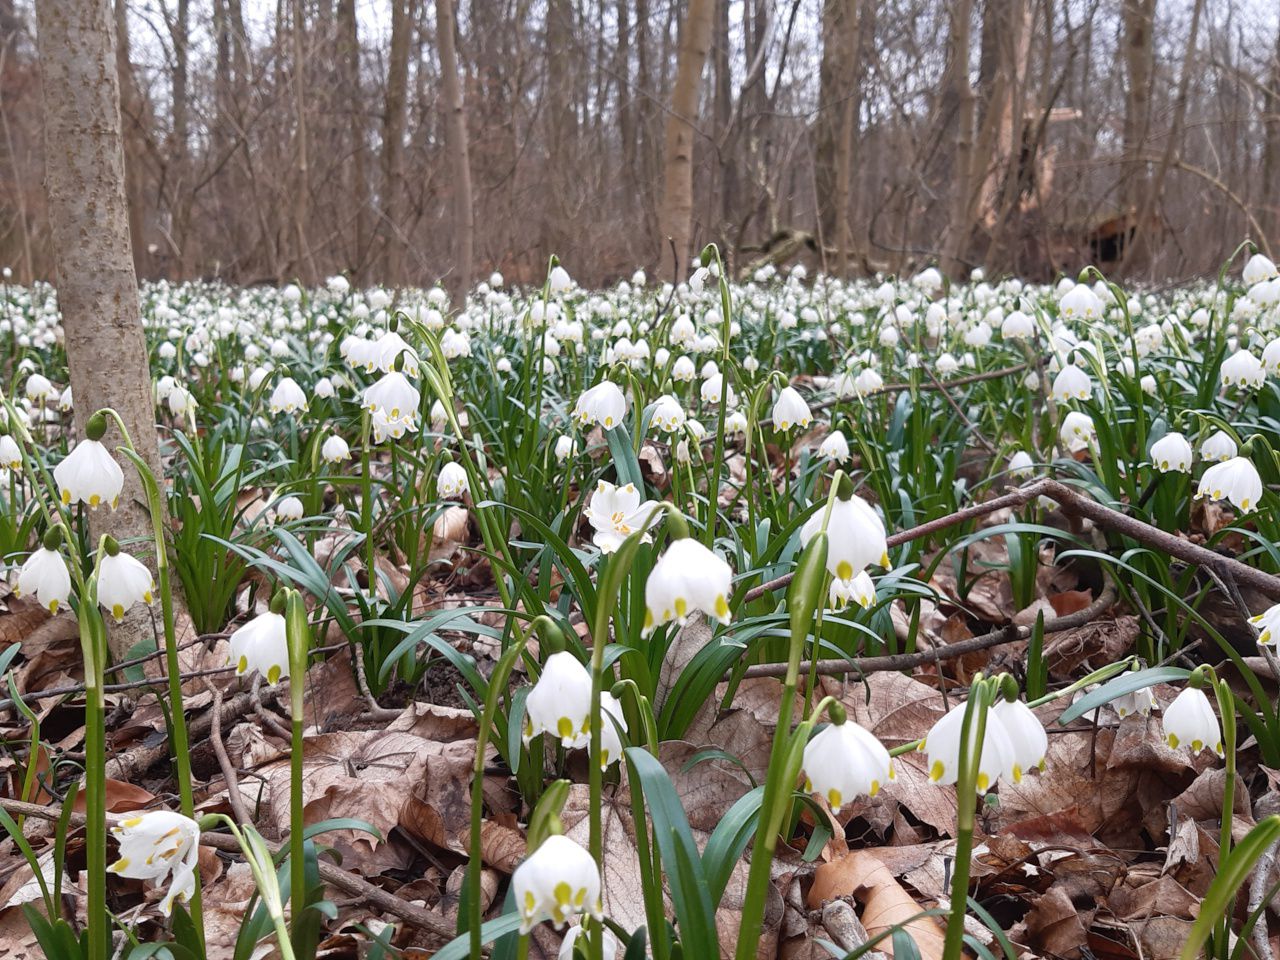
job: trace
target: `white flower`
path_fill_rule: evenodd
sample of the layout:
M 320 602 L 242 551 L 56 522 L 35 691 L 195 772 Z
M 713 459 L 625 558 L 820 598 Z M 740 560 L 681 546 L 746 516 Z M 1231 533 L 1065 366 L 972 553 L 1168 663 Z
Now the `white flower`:
M 655 511 L 657 504 L 651 500 L 641 501 L 640 493 L 632 483 L 619 487 L 601 479 L 583 513 L 593 527 L 593 542 L 606 554 L 616 551 L 633 532 L 651 527 L 658 517 Z M 650 539 L 646 532 L 643 540 L 648 543 Z
M 1248 512 L 1257 506 L 1263 491 L 1263 485 L 1258 471 L 1247 458 L 1236 456 L 1229 460 L 1212 465 L 1202 475 L 1196 495 L 1196 499 L 1208 496 L 1211 501 L 1228 500 L 1243 512 Z
M 1207 747 L 1220 757 L 1225 754 L 1217 717 L 1203 691 L 1188 686 L 1164 709 L 1162 723 L 1166 741 L 1169 747 L 1175 749 L 1184 745 L 1189 746 L 1194 754 L 1198 754 Z
M 850 580 L 867 567 L 873 564 L 888 568 L 890 563 L 887 553 L 886 533 L 883 522 L 873 508 L 856 494 L 845 500 L 835 498 L 827 525 L 828 547 L 826 566 L 829 573 L 838 580 Z M 806 546 L 821 529 L 826 507 L 824 506 L 812 514 L 800 530 L 801 545 Z
M 580 937 L 584 932 L 584 928 L 579 925 L 571 925 L 567 931 L 557 956 L 557 960 L 575 960 L 575 945 Z M 617 938 L 608 928 L 603 929 L 602 960 L 616 960 L 619 944 Z
M 703 403 L 709 405 L 717 405 L 721 402 L 722 396 L 725 392 L 725 388 L 723 375 L 717 372 L 705 379 L 700 389 L 700 396 Z M 728 406 L 737 406 L 737 396 L 731 385 L 727 389 Z
M 570 290 L 574 282 L 565 268 L 557 264 L 550 272 L 549 281 L 549 286 L 551 294 L 559 294 Z
M 941 785 L 953 784 L 959 779 L 960 751 L 966 704 L 961 702 L 936 722 L 917 749 L 926 753 L 930 780 Z M 1015 762 L 1014 747 L 998 716 L 989 710 L 987 714 L 976 783 L 977 792 L 984 795 L 1002 776 L 1013 780 Z
M 167 404 L 171 413 L 175 416 L 181 416 L 193 412 L 199 405 L 192 394 L 183 385 L 175 384 L 167 399 Z
M 72 387 L 68 386 L 61 394 L 58 402 L 58 406 L 60 410 L 65 412 L 73 410 L 73 400 Z
M 937 373 L 945 377 L 953 374 L 959 370 L 959 364 L 955 357 L 949 352 L 945 352 L 936 359 L 935 368 Z
M 264 677 L 267 683 L 274 686 L 280 680 L 289 676 L 288 652 L 285 619 L 283 615 L 268 611 L 257 616 L 234 631 L 231 636 L 228 663 L 235 665 L 237 676 L 242 676 L 255 670 Z
M 27 398 L 33 402 L 46 403 L 56 400 L 58 392 L 49 379 L 38 373 L 32 373 L 28 378 L 25 385 L 25 393 Z
M 576 450 L 576 442 L 575 438 L 569 435 L 562 435 L 557 438 L 554 450 L 554 453 L 558 462 L 562 463 L 575 454 Z
M 811 421 L 811 413 L 807 403 L 793 387 L 787 386 L 780 391 L 775 401 L 772 411 L 772 418 L 775 428 L 781 432 L 786 432 L 794 426 L 803 429 L 807 428 Z
M 469 491 L 469 483 L 467 473 L 461 464 L 451 461 L 441 467 L 437 480 L 437 495 L 446 499 L 460 496 L 464 493 Z
M 115 509 L 124 483 L 123 471 L 106 447 L 99 440 L 86 438 L 76 445 L 72 450 L 52 471 L 64 505 L 82 502 L 93 509 L 104 503 Z
M 330 399 L 334 397 L 336 392 L 333 382 L 329 377 L 321 377 L 316 382 L 313 389 L 314 396 L 319 399 Z
M 417 378 L 419 374 L 419 359 L 416 352 L 397 331 L 387 330 L 377 340 L 372 342 L 365 349 L 362 356 L 367 372 L 376 369 L 385 374 L 396 370 L 397 366 L 409 377 Z
M 1030 477 L 1034 471 L 1034 462 L 1032 458 L 1026 451 L 1018 450 L 1009 459 L 1007 470 L 1010 476 L 1015 479 L 1024 479 Z
M 643 631 L 646 635 L 658 627 L 674 620 L 682 626 L 693 611 L 698 610 L 724 624 L 730 621 L 728 598 L 731 590 L 732 570 L 722 558 L 694 539 L 686 537 L 673 541 L 650 573 L 645 586 L 645 618 Z
M 56 614 L 59 607 L 66 604 L 70 596 L 71 588 L 70 574 L 65 561 L 59 552 L 42 545 L 22 564 L 14 592 L 16 596 L 33 595 L 43 607 Z
M 1122 695 L 1111 701 L 1110 705 L 1121 719 L 1135 712 L 1146 717 L 1157 704 L 1151 688 L 1147 687 L 1129 694 Z
M 692 382 L 696 375 L 696 368 L 691 358 L 683 355 L 676 359 L 673 365 L 671 375 L 674 380 L 687 383 Z
M 335 434 L 328 437 L 324 442 L 321 449 L 321 456 L 327 463 L 334 464 L 344 462 L 351 458 L 351 453 L 348 443 L 341 437 Z
M 137 603 L 151 604 L 153 600 L 154 582 L 150 570 L 141 562 L 131 555 L 119 551 L 117 546 L 117 552 L 112 554 L 110 548 L 102 558 L 98 582 L 98 600 L 103 609 L 109 612 L 117 623 L 122 622 L 125 612 Z
M 1190 473 L 1193 456 L 1191 445 L 1181 433 L 1171 432 L 1166 434 L 1151 446 L 1151 458 L 1154 465 L 1163 473 L 1172 471 Z
M 1058 374 L 1054 381 L 1051 393 L 1054 399 L 1063 402 L 1073 399 L 1086 400 L 1092 395 L 1092 382 L 1087 372 L 1073 363 L 1068 363 Z
M 1220 376 L 1222 384 L 1227 387 L 1236 386 L 1247 389 L 1258 389 L 1265 383 L 1266 373 L 1262 362 L 1248 351 L 1242 348 L 1221 363 Z
M 420 400 L 420 393 L 402 373 L 393 370 L 382 377 L 364 391 L 363 406 L 374 413 L 384 413 L 389 420 L 416 421 Z
M 1140 387 L 1144 393 L 1150 396 L 1155 396 L 1158 388 L 1157 381 L 1153 375 L 1148 374 L 1141 377 L 1139 383 Z
M 866 609 L 870 608 L 877 600 L 875 585 L 869 574 L 865 570 L 849 579 L 833 578 L 829 589 L 828 606 L 833 609 L 842 609 L 851 601 Z
M 1077 283 L 1061 298 L 1059 305 L 1061 314 L 1064 318 L 1073 319 L 1093 320 L 1101 318 L 1103 311 L 1103 304 L 1101 300 L 1085 283 Z
M 374 443 L 383 443 L 387 438 L 398 439 L 404 436 L 406 432 L 416 432 L 417 428 L 416 419 L 390 418 L 385 411 L 379 410 L 373 412 L 370 419 Z
M 874 797 L 885 783 L 896 779 L 893 762 L 887 750 L 876 737 L 852 721 L 826 726 L 809 740 L 803 751 L 803 769 L 806 777 L 805 792 L 819 795 L 827 801 L 833 812 L 838 812 L 845 803 L 861 795 Z
M 619 730 L 625 733 L 628 729 L 620 702 L 607 690 L 601 692 L 601 722 L 600 766 L 603 771 L 612 763 L 620 759 L 622 746 Z M 564 745 L 569 749 L 588 749 L 590 745 L 590 729 L 579 734 L 571 743 Z
M 875 393 L 882 389 L 884 381 L 880 374 L 875 369 L 867 368 L 861 371 L 853 381 L 852 388 L 855 396 L 864 397 Z
M 1280 603 L 1270 607 L 1261 614 L 1251 617 L 1248 622 L 1258 628 L 1258 634 L 1257 643 L 1259 647 L 1268 646 L 1275 647 L 1280 636 Z
M 441 352 L 446 359 L 453 359 L 459 357 L 471 357 L 471 350 L 470 337 L 465 332 L 451 329 L 445 331 L 441 338 L 440 343 Z
M 1032 769 L 1043 769 L 1048 746 L 1048 736 L 1042 724 L 1025 702 L 1018 700 L 1008 701 L 1002 697 L 990 710 L 988 722 L 993 718 L 999 721 L 1008 736 L 1013 751 L 1012 778 L 1015 783 L 1020 781 L 1024 773 Z
M 0 467 L 16 471 L 21 469 L 22 461 L 21 449 L 12 436 L 6 433 L 0 436 Z
M 598 424 L 605 430 L 613 429 L 622 424 L 627 408 L 626 398 L 621 389 L 611 381 L 605 380 L 584 392 L 578 399 L 570 415 L 584 427 L 591 424 Z
M 274 415 L 281 413 L 291 414 L 307 409 L 307 399 L 301 387 L 290 377 L 285 377 L 276 385 L 269 399 L 269 411 Z
M 558 834 L 549 837 L 513 872 L 511 881 L 515 902 L 521 917 L 520 934 L 527 934 L 534 925 L 550 919 L 557 929 L 564 927 L 570 917 L 576 914 L 588 914 L 598 919 L 602 919 L 601 888 L 599 869 L 590 854 L 575 842 Z
M 333 275 L 326 279 L 326 286 L 331 295 L 338 297 L 343 297 L 350 291 L 350 284 L 347 278 L 341 275 Z
M 1219 430 L 1201 443 L 1199 452 L 1203 460 L 1224 462 L 1236 456 L 1238 448 L 1236 443 L 1232 437 L 1224 431 Z
M 126 815 L 111 831 L 119 846 L 120 857 L 107 868 L 108 872 L 132 879 L 150 880 L 158 885 L 169 879 L 169 888 L 160 904 L 161 913 L 169 917 L 175 898 L 189 903 L 196 890 L 195 870 L 198 862 L 200 829 L 195 821 L 180 814 L 161 810 Z
M 678 400 L 670 395 L 663 395 L 655 401 L 652 414 L 652 422 L 666 433 L 674 433 L 682 427 L 686 420 L 686 413 Z
M 292 495 L 281 498 L 274 506 L 274 511 L 278 519 L 286 521 L 300 520 L 304 515 L 305 509 L 300 499 Z
M 1276 265 L 1268 258 L 1260 253 L 1255 253 L 1246 263 L 1242 273 L 1242 278 L 1245 284 L 1249 286 L 1276 278 L 1278 274 Z
M 1033 319 L 1025 313 L 1019 310 L 1015 310 L 1006 317 L 1001 326 L 1002 337 L 1007 340 L 1029 338 L 1034 335 L 1035 327 Z
M 581 735 L 590 733 L 591 674 L 568 650 L 550 654 L 526 700 L 526 713 L 523 726 L 523 738 L 526 743 L 539 734 L 548 733 L 559 739 L 566 748 L 571 748 Z
M 1078 411 L 1071 411 L 1066 414 L 1060 430 L 1060 442 L 1072 452 L 1076 452 L 1088 448 L 1090 444 L 1096 440 L 1096 432 L 1092 419 L 1085 413 Z
M 841 431 L 835 430 L 824 438 L 818 449 L 818 456 L 834 460 L 839 463 L 845 463 L 850 458 L 850 449 L 846 439 Z

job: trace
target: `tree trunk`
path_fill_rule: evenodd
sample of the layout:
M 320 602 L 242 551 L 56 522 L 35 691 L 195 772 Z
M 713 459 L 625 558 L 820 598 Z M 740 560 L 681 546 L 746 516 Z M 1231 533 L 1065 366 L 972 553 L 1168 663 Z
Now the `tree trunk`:
M 822 31 L 822 53 L 819 72 L 819 108 L 815 141 L 815 179 L 819 237 L 824 247 L 836 245 L 840 274 L 847 272 L 848 244 L 848 202 L 851 171 L 852 138 L 857 120 L 855 105 L 859 76 L 858 21 L 857 0 L 826 0 L 823 8 Z
M 140 124 L 142 109 L 142 100 L 133 76 L 127 20 L 127 0 L 115 0 L 115 15 L 117 31 L 116 62 L 121 101 L 122 124 L 121 128 L 125 159 L 126 193 L 130 234 L 134 241 L 132 255 L 136 273 L 142 273 L 145 262 L 144 219 L 145 188 L 143 179 L 142 160 L 145 150 L 136 131 Z
M 454 306 L 462 308 L 471 285 L 473 266 L 474 220 L 466 111 L 458 75 L 453 0 L 436 0 L 437 30 L 442 77 L 441 83 L 446 115 L 446 144 L 453 172 L 453 198 L 455 257 L 454 271 L 449 285 Z
M 1146 162 L 1140 157 L 1149 134 L 1152 80 L 1154 71 L 1154 24 L 1156 0 L 1123 0 L 1123 47 L 1127 78 L 1123 138 L 1126 166 L 1126 179 L 1122 192 L 1125 208 L 1121 215 L 1134 213 L 1140 205 L 1147 186 Z
M 947 118 L 952 142 L 952 163 L 949 208 L 942 262 L 944 272 L 952 276 L 958 275 L 963 268 L 973 227 L 970 215 L 970 199 L 973 189 L 973 139 L 974 97 L 969 75 L 969 60 L 971 36 L 972 0 L 955 0 L 950 7 L 950 38 L 947 70 L 944 82 L 944 114 Z
M 178 0 L 174 19 L 168 24 L 173 50 L 173 63 L 171 73 L 171 86 L 172 94 L 169 151 L 169 202 L 171 237 L 177 249 L 176 279 L 185 279 L 190 275 L 192 262 L 191 239 L 189 231 L 192 204 L 189 126 L 189 0 Z
M 1265 223 L 1271 242 L 1270 248 L 1280 253 L 1280 29 L 1278 29 L 1274 53 L 1263 104 L 1264 117 L 1263 196 Z
M 295 273 L 305 280 L 314 281 L 318 276 L 307 233 L 310 195 L 310 179 L 306 89 L 307 59 L 303 42 L 306 28 L 304 0 L 294 0 L 292 24 L 293 58 L 292 84 L 294 97 L 295 127 L 295 167 L 296 181 L 291 187 L 293 202 L 292 217 L 295 236 Z
M 664 185 L 660 225 L 661 235 L 674 241 L 677 256 L 676 280 L 683 280 L 687 274 L 691 255 L 693 192 L 693 151 L 694 125 L 697 119 L 700 80 L 709 49 L 716 0 L 690 0 L 681 32 L 676 77 L 671 99 L 671 111 L 667 119 L 664 149 Z
M 162 477 L 157 445 L 148 361 L 131 252 L 125 186 L 114 16 L 111 0 L 61 0 L 37 5 L 38 46 L 43 96 L 47 199 L 57 271 L 57 287 L 78 427 L 82 434 L 85 420 L 101 407 L 112 407 L 119 413 L 135 445 L 158 479 Z M 117 511 L 98 510 L 91 519 L 94 536 L 108 532 L 120 540 L 151 537 L 151 522 L 135 469 L 124 463 L 125 485 Z M 137 638 L 136 630 L 112 629 L 109 638 L 112 654 L 119 660 Z M 122 441 L 109 430 L 108 440 Z
M 408 59 L 414 12 L 414 0 L 392 0 L 391 42 L 385 103 L 382 154 L 382 214 L 385 239 L 385 281 L 393 285 L 401 283 L 405 245 L 400 228 L 400 211 L 403 175 L 403 146 L 407 109 Z
M 347 195 L 355 208 L 354 235 L 349 264 L 357 285 L 363 285 L 367 266 L 369 223 L 369 196 L 366 167 L 366 142 L 364 108 L 360 70 L 360 50 L 355 0 L 338 0 L 337 14 L 339 33 L 338 47 L 342 82 L 349 117 L 348 130 L 348 160 L 346 166 Z

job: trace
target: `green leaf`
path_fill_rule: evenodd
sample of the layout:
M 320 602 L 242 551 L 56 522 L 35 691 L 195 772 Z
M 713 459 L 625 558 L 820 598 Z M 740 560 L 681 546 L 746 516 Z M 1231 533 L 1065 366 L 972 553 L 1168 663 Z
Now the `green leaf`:
M 1109 681 L 1104 685 L 1082 697 L 1066 709 L 1058 719 L 1058 723 L 1065 726 L 1074 720 L 1089 713 L 1122 696 L 1162 683 L 1187 679 L 1192 671 L 1175 667 L 1157 667 L 1143 670 L 1127 672 Z
M 483 924 L 481 928 L 481 944 L 491 943 L 500 937 L 516 932 L 519 928 L 521 919 L 518 913 L 509 913 L 498 917 Z M 464 934 L 451 941 L 434 955 L 435 960 L 466 960 L 470 948 L 469 934 Z

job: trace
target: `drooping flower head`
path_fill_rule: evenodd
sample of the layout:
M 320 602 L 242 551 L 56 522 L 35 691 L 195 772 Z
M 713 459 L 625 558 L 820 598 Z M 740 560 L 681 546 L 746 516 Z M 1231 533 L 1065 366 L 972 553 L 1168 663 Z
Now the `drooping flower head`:
M 195 892 L 195 871 L 198 861 L 200 829 L 195 821 L 180 814 L 162 810 L 127 815 L 111 832 L 119 845 L 120 857 L 107 868 L 108 872 L 132 879 L 148 880 L 160 885 L 168 878 L 169 887 L 160 904 L 161 913 L 169 917 L 175 898 L 188 903 Z
M 521 919 L 520 932 L 525 935 L 539 922 L 550 920 L 557 929 L 563 928 L 571 916 L 584 914 L 602 919 L 601 886 L 599 869 L 589 853 L 569 838 L 557 834 L 547 838 L 512 874 L 512 890 Z
M 700 611 L 710 618 L 726 624 L 730 621 L 729 597 L 733 572 L 728 564 L 714 552 L 692 538 L 684 537 L 673 541 L 650 573 L 645 588 L 645 618 L 643 633 L 647 635 L 659 626 L 674 621 L 682 625 L 693 612 Z
M 876 737 L 856 723 L 846 720 L 841 723 L 831 723 L 811 738 L 804 748 L 803 769 L 806 777 L 805 791 L 823 797 L 835 813 L 845 804 L 858 796 L 875 796 L 884 784 L 896 778 L 892 760 L 887 750 Z
M 256 670 L 272 686 L 289 676 L 289 662 L 285 618 L 282 614 L 270 610 L 257 616 L 234 631 L 231 636 L 228 663 L 235 665 L 237 677 Z

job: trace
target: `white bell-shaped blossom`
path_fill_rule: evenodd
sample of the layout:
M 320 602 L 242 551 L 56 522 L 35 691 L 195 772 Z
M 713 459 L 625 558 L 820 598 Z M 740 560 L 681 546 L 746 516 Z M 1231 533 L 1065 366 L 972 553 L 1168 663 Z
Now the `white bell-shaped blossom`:
M 775 429 L 784 433 L 793 427 L 808 428 L 812 418 L 809 406 L 802 396 L 793 387 L 787 386 L 779 392 L 772 409 L 772 418 Z
M 170 916 L 175 898 L 188 903 L 197 891 L 195 871 L 198 863 L 200 830 L 196 821 L 177 813 L 161 810 L 126 815 L 111 831 L 119 846 L 119 858 L 107 867 L 107 871 L 126 878 L 148 880 L 160 886 L 168 879 L 169 887 L 160 904 L 161 913 Z
M 1059 438 L 1062 445 L 1072 452 L 1077 452 L 1088 448 L 1096 439 L 1096 430 L 1091 417 L 1080 411 L 1070 411 L 1066 415 L 1060 429 Z
M 730 621 L 729 595 L 731 590 L 732 570 L 720 556 L 694 539 L 686 537 L 674 541 L 652 569 L 645 585 L 645 617 L 643 633 L 647 635 L 659 626 L 674 621 L 683 626 L 691 612 L 700 611 L 710 618 L 726 624 Z
M 471 344 L 469 335 L 464 331 L 449 329 L 444 332 L 440 341 L 441 354 L 447 359 L 452 359 L 471 356 Z
M 327 463 L 334 464 L 345 462 L 351 459 L 351 453 L 348 443 L 341 437 L 335 434 L 326 438 L 321 448 L 321 456 Z
M 1151 446 L 1151 461 L 1161 473 L 1176 472 L 1190 473 L 1194 453 L 1190 444 L 1181 433 L 1171 432 L 1166 434 Z
M 14 592 L 15 596 L 33 596 L 41 606 L 56 614 L 59 608 L 67 604 L 71 591 L 71 580 L 67 564 L 60 552 L 42 545 L 32 553 L 20 568 Z
M 537 735 L 546 733 L 559 739 L 566 748 L 572 747 L 581 735 L 590 733 L 591 692 L 591 675 L 584 665 L 568 651 L 560 651 L 548 657 L 538 678 L 526 699 L 523 737 L 526 743 Z
M 829 573 L 838 580 L 850 580 L 871 564 L 888 568 L 890 563 L 887 553 L 886 532 L 883 522 L 875 510 L 860 497 L 853 495 L 847 501 L 837 497 L 832 505 L 827 527 L 828 547 L 826 566 Z M 821 529 L 826 505 L 813 513 L 802 527 L 800 537 L 802 546 L 806 546 Z
M 1035 324 L 1032 317 L 1020 310 L 1015 310 L 1005 317 L 1001 326 L 1001 335 L 1005 340 L 1024 339 L 1034 336 L 1035 330 Z
M 398 367 L 408 376 L 416 379 L 419 375 L 419 358 L 416 352 L 397 331 L 387 330 L 375 341 L 369 343 L 364 356 L 367 371 L 371 372 L 375 369 L 384 374 L 394 371 Z M 433 329 L 439 328 L 429 325 Z
M 552 294 L 560 294 L 568 291 L 573 287 L 574 283 L 570 275 L 563 266 L 557 265 L 551 269 L 549 277 L 549 289 Z
M 379 410 L 372 413 L 370 419 L 374 443 L 381 443 L 389 438 L 398 440 L 406 435 L 404 434 L 418 431 L 416 419 L 390 418 L 385 411 Z
M 1018 450 L 1008 460 L 1007 472 L 1011 478 L 1021 480 L 1032 476 L 1034 472 L 1034 460 L 1026 451 Z
M 285 616 L 271 611 L 267 611 L 255 617 L 235 630 L 231 635 L 228 663 L 234 665 L 237 677 L 256 671 L 271 685 L 277 684 L 280 680 L 289 676 L 289 663 Z
M 574 437 L 569 435 L 561 435 L 557 439 L 554 449 L 554 454 L 558 462 L 563 463 L 576 453 L 576 441 Z
M 700 388 L 700 397 L 703 403 L 712 406 L 720 404 L 726 392 L 723 374 L 716 372 L 705 379 Z M 730 384 L 727 388 L 727 404 L 732 407 L 737 405 L 737 394 Z
M 960 703 L 936 722 L 918 746 L 918 750 L 926 753 L 930 780 L 941 785 L 954 784 L 958 778 L 961 759 L 960 752 L 966 704 Z M 1002 777 L 1013 780 L 1016 759 L 1013 745 L 998 716 L 989 710 L 986 719 L 976 782 L 977 793 L 984 794 Z
M 583 927 L 577 924 L 569 926 L 557 955 L 557 960 L 575 960 L 575 946 L 585 931 Z M 605 928 L 603 932 L 602 953 L 602 960 L 616 960 L 619 948 L 619 942 L 611 930 Z M 690 283 L 692 287 L 692 278 Z
M 884 381 L 881 375 L 875 370 L 871 368 L 863 368 L 852 381 L 853 394 L 860 398 L 867 397 L 880 391 L 884 385 Z
M 602 920 L 601 885 L 599 869 L 590 854 L 578 844 L 563 835 L 556 834 L 549 837 L 513 871 L 511 882 L 515 903 L 521 917 L 520 934 L 526 934 L 539 922 L 550 920 L 557 929 L 563 928 L 571 916 L 585 914 Z
M 28 378 L 25 384 L 25 396 L 34 403 L 50 403 L 56 401 L 58 394 L 57 390 L 48 378 L 38 373 L 32 373 Z
M 1238 447 L 1234 439 L 1227 432 L 1219 430 L 1213 434 L 1201 443 L 1199 452 L 1202 459 L 1211 462 L 1225 462 L 1237 456 Z
M 441 468 L 437 478 L 437 494 L 444 499 L 459 497 L 469 491 L 469 481 L 465 468 L 459 463 L 451 461 L 444 464 Z
M 1246 263 L 1242 272 L 1242 278 L 1245 284 L 1250 286 L 1276 278 L 1278 274 L 1276 265 L 1267 257 L 1260 253 L 1254 253 Z
M 991 709 L 989 716 L 999 721 L 1008 737 L 1013 749 L 1013 764 L 1011 770 L 1013 781 L 1018 783 L 1024 774 L 1033 769 L 1043 769 L 1048 747 L 1048 737 L 1043 725 L 1026 703 L 1020 700 L 1009 701 L 1002 697 Z
M 1153 708 L 1157 705 L 1152 689 L 1148 687 L 1116 698 L 1109 703 L 1111 707 L 1121 719 L 1133 714 L 1148 716 Z
M 621 704 L 608 690 L 601 691 L 601 721 L 600 766 L 602 770 L 620 759 L 622 748 L 620 733 L 628 730 Z M 570 749 L 588 749 L 590 745 L 590 735 L 589 730 L 578 735 L 573 742 L 566 745 Z
M 420 393 L 403 373 L 393 370 L 383 376 L 364 391 L 363 406 L 372 412 L 384 414 L 389 421 L 401 420 L 416 422 L 420 399 Z
M 605 430 L 613 429 L 622 424 L 626 413 L 627 403 L 625 395 L 619 387 L 611 381 L 605 380 L 581 394 L 570 415 L 584 427 L 597 423 Z
M 281 413 L 290 414 L 305 410 L 307 406 L 307 398 L 301 387 L 290 377 L 283 377 L 273 390 L 269 400 L 269 410 L 274 416 Z
M 853 602 L 866 609 L 870 608 L 877 600 L 875 583 L 865 570 L 849 579 L 832 578 L 829 589 L 828 604 L 830 608 L 838 610 Z
M 606 554 L 616 551 L 631 534 L 639 530 L 646 530 L 654 524 L 660 515 L 656 510 L 657 504 L 654 500 L 641 501 L 641 494 L 631 482 L 620 487 L 601 479 L 583 512 L 593 529 L 593 542 Z M 643 538 L 644 542 L 649 542 L 650 538 L 646 532 Z
M 298 497 L 293 495 L 288 495 L 281 498 L 275 503 L 273 510 L 277 519 L 283 521 L 294 521 L 302 519 L 305 513 L 304 505 Z
M 848 442 L 843 433 L 838 430 L 834 430 L 824 438 L 818 449 L 818 456 L 830 459 L 842 464 L 848 461 L 850 457 L 850 450 Z
M 22 465 L 22 454 L 21 449 L 15 439 L 7 433 L 0 436 L 0 467 L 15 471 L 20 470 Z
M 1104 308 L 1102 301 L 1087 284 L 1077 283 L 1059 300 L 1059 309 L 1063 318 L 1081 320 L 1096 320 L 1101 318 Z
M 687 418 L 687 414 L 680 402 L 675 397 L 668 394 L 659 397 L 654 403 L 652 415 L 652 423 L 660 429 L 668 433 L 677 432 L 683 425 Z
M 336 394 L 336 389 L 332 380 L 330 377 L 320 377 L 316 382 L 313 388 L 313 394 L 318 399 L 332 399 Z
M 108 612 L 117 623 L 122 622 L 125 614 L 135 603 L 151 604 L 153 600 L 154 583 L 152 575 L 147 566 L 129 554 L 118 551 L 113 554 L 109 548 L 101 560 L 97 590 L 99 604 Z
M 1256 508 L 1263 492 L 1262 480 L 1256 468 L 1248 458 L 1237 456 L 1224 462 L 1213 464 L 1202 475 L 1196 495 L 1197 499 L 1207 497 L 1212 501 L 1228 500 L 1242 512 L 1248 512 Z
M 1091 396 L 1093 388 L 1092 381 L 1088 373 L 1080 367 L 1072 363 L 1068 363 L 1058 374 L 1054 381 L 1051 392 L 1054 399 L 1060 402 L 1064 402 L 1072 399 L 1085 400 Z
M 123 471 L 104 444 L 98 440 L 86 438 L 78 443 L 64 459 L 53 469 L 54 477 L 64 506 L 82 501 L 93 510 L 105 502 L 114 510 L 125 481 Z
M 1270 607 L 1262 613 L 1249 618 L 1249 623 L 1255 626 L 1258 631 L 1257 643 L 1259 647 L 1269 646 L 1274 648 L 1280 640 L 1280 603 Z
M 805 776 L 805 792 L 824 797 L 833 812 L 838 812 L 843 805 L 859 796 L 875 796 L 884 784 L 896 779 L 893 762 L 887 750 L 874 735 L 852 721 L 828 725 L 811 738 L 804 748 L 802 765 Z
M 671 375 L 673 379 L 678 382 L 691 383 L 695 378 L 697 372 L 693 361 L 690 357 L 682 355 L 676 359 L 672 367 Z
M 1207 747 L 1220 757 L 1225 753 L 1217 717 L 1203 690 L 1187 686 L 1163 712 L 1162 723 L 1166 742 L 1170 748 L 1189 747 L 1194 754 L 1198 754 Z
M 1245 389 L 1258 389 L 1265 383 L 1266 371 L 1262 362 L 1247 350 L 1241 349 L 1222 362 L 1220 369 L 1221 384 L 1226 387 L 1239 387 Z

